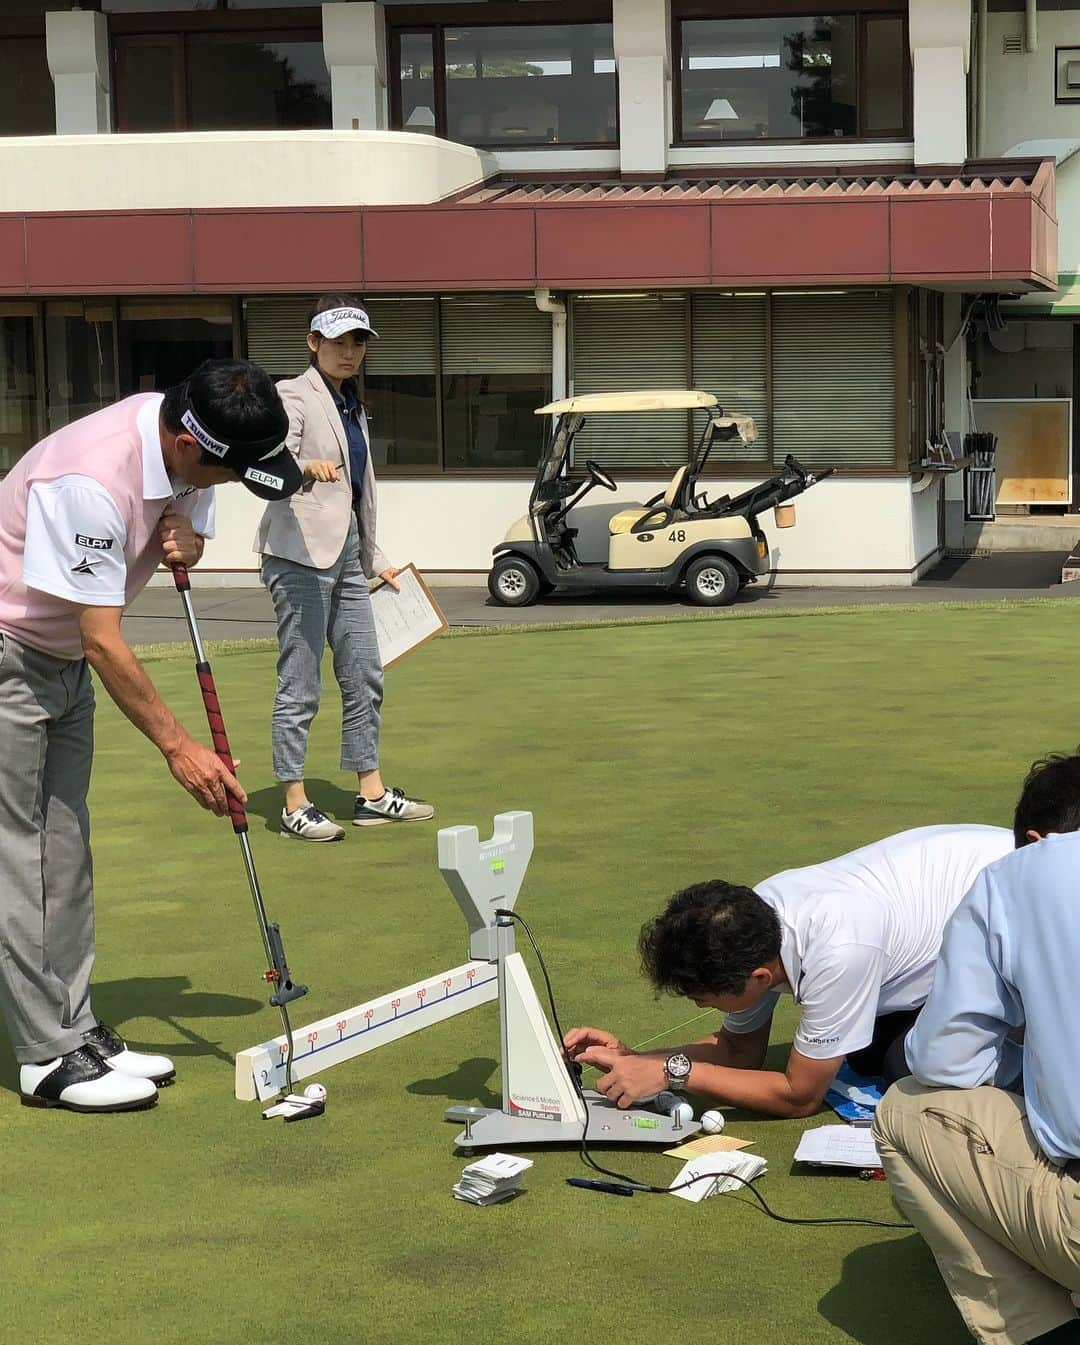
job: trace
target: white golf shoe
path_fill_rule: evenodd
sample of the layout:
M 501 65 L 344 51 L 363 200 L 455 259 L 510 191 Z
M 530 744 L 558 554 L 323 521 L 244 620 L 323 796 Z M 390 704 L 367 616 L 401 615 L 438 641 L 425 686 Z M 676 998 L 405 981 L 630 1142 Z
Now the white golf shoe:
M 100 1021 L 96 1027 L 83 1034 L 83 1039 L 102 1059 L 110 1069 L 137 1079 L 145 1079 L 158 1086 L 166 1086 L 172 1082 L 176 1073 L 174 1063 L 165 1056 L 132 1051 L 110 1027 Z
M 129 1111 L 153 1107 L 157 1101 L 157 1089 L 150 1080 L 133 1077 L 111 1069 L 92 1047 L 85 1045 L 49 1062 L 22 1065 L 20 1071 L 20 1093 L 23 1106 L 65 1109 L 83 1113 Z

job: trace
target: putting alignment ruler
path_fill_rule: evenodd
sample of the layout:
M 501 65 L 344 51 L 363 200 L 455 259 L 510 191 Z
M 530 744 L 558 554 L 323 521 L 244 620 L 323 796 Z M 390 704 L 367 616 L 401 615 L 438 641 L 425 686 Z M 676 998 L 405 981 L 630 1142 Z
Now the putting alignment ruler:
M 299 1080 L 497 998 L 498 982 L 496 965 L 485 961 L 472 961 L 293 1031 L 293 1079 Z M 235 1095 L 239 1101 L 264 1100 L 276 1095 L 284 1086 L 287 1043 L 284 1035 L 239 1053 L 236 1058 Z

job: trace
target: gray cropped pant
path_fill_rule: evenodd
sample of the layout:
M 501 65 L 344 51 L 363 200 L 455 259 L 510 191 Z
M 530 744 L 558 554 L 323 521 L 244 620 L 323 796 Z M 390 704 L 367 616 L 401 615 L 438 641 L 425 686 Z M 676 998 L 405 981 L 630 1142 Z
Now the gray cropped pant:
M 358 530 L 354 519 L 338 561 L 325 571 L 273 556 L 264 556 L 259 573 L 271 596 L 276 613 L 279 650 L 276 693 L 272 718 L 272 763 L 278 781 L 304 780 L 306 751 L 310 727 L 321 703 L 321 661 L 327 642 L 332 650 L 334 673 L 342 694 L 341 770 L 363 772 L 377 768 L 383 677 L 368 584 L 360 566 Z
M 86 660 L 61 660 L 21 645 L 10 636 L 0 633 L 0 1007 L 19 1063 L 45 1062 L 82 1045 L 82 1034 L 95 1026 L 89 987 L 94 958 L 93 891 L 87 801 L 93 751 L 94 695 Z

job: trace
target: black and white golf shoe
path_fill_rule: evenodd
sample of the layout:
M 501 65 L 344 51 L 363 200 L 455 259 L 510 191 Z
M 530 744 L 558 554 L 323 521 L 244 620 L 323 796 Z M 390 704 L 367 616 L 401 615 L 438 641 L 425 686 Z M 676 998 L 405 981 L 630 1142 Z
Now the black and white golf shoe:
M 131 1111 L 153 1107 L 157 1101 L 157 1089 L 151 1081 L 130 1076 L 111 1069 L 92 1047 L 86 1045 L 46 1063 L 22 1065 L 20 1071 L 20 1093 L 23 1106 L 46 1108 L 58 1107 L 82 1113 Z
M 83 1034 L 83 1039 L 102 1059 L 110 1069 L 134 1078 L 148 1080 L 157 1086 L 168 1086 L 175 1077 L 175 1066 L 169 1058 L 163 1056 L 133 1051 L 126 1044 L 110 1027 L 99 1021 L 96 1027 Z

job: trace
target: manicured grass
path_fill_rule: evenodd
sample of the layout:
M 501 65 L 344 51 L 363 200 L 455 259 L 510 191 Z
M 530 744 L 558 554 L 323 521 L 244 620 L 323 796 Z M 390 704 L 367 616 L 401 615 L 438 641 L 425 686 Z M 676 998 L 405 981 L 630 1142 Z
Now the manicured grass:
M 762 1340 L 947 1345 L 967 1339 L 921 1242 L 909 1232 L 780 1226 L 737 1195 L 695 1206 L 658 1197 L 610 1198 L 566 1188 L 562 1177 L 581 1171 L 571 1151 L 536 1151 L 523 1198 L 485 1211 L 452 1201 L 449 1190 L 463 1164 L 441 1112 L 449 1102 L 497 1099 L 497 1011 L 492 1004 L 329 1072 L 326 1117 L 288 1127 L 232 1100 L 232 1053 L 278 1031 L 260 979 L 262 955 L 235 839 L 181 795 L 155 754 L 101 695 L 93 804 L 98 897 L 97 1011 L 133 1041 L 175 1056 L 181 1076 L 153 1114 L 91 1118 L 19 1108 L 11 1056 L 0 1057 L 0 1142 L 6 1152 L 2 1337 L 22 1345 L 153 1340 L 211 1345 L 279 1338 L 339 1345 L 486 1340 L 605 1342 L 626 1336 L 755 1345 Z M 1075 665 L 1080 606 L 1035 604 L 958 611 L 944 607 L 554 632 L 439 640 L 389 673 L 383 756 L 388 778 L 438 803 L 440 824 L 476 823 L 486 835 L 494 812 L 527 807 L 536 813 L 537 852 L 520 902 L 550 965 L 563 1022 L 609 1025 L 632 1042 L 702 1035 L 717 1021 L 679 1000 L 656 1000 L 635 969 L 635 932 L 675 888 L 711 874 L 749 881 L 923 822 L 1007 821 L 1025 768 L 1036 754 L 1076 742 Z M 271 652 L 217 653 L 214 664 L 235 750 L 252 797 L 253 847 L 271 913 L 281 921 L 295 972 L 313 988 L 299 1015 L 305 1022 L 465 959 L 464 924 L 436 869 L 433 826 L 351 832 L 344 845 L 305 848 L 267 830 L 279 804 L 269 768 L 268 713 L 275 678 Z M 783 1214 L 895 1218 L 884 1184 L 790 1172 L 801 1123 L 729 1118 L 729 1131 L 752 1139 L 771 1166 L 759 1189 Z M 331 812 L 349 812 L 348 780 L 336 770 L 336 697 L 328 697 L 309 754 L 314 798 Z M 150 670 L 169 703 L 194 727 L 202 721 L 189 659 L 162 658 Z M 618 1151 L 615 1165 L 666 1183 L 677 1165 L 656 1153 Z M 789 1010 L 777 1020 L 775 1061 L 783 1061 L 794 1020 Z

